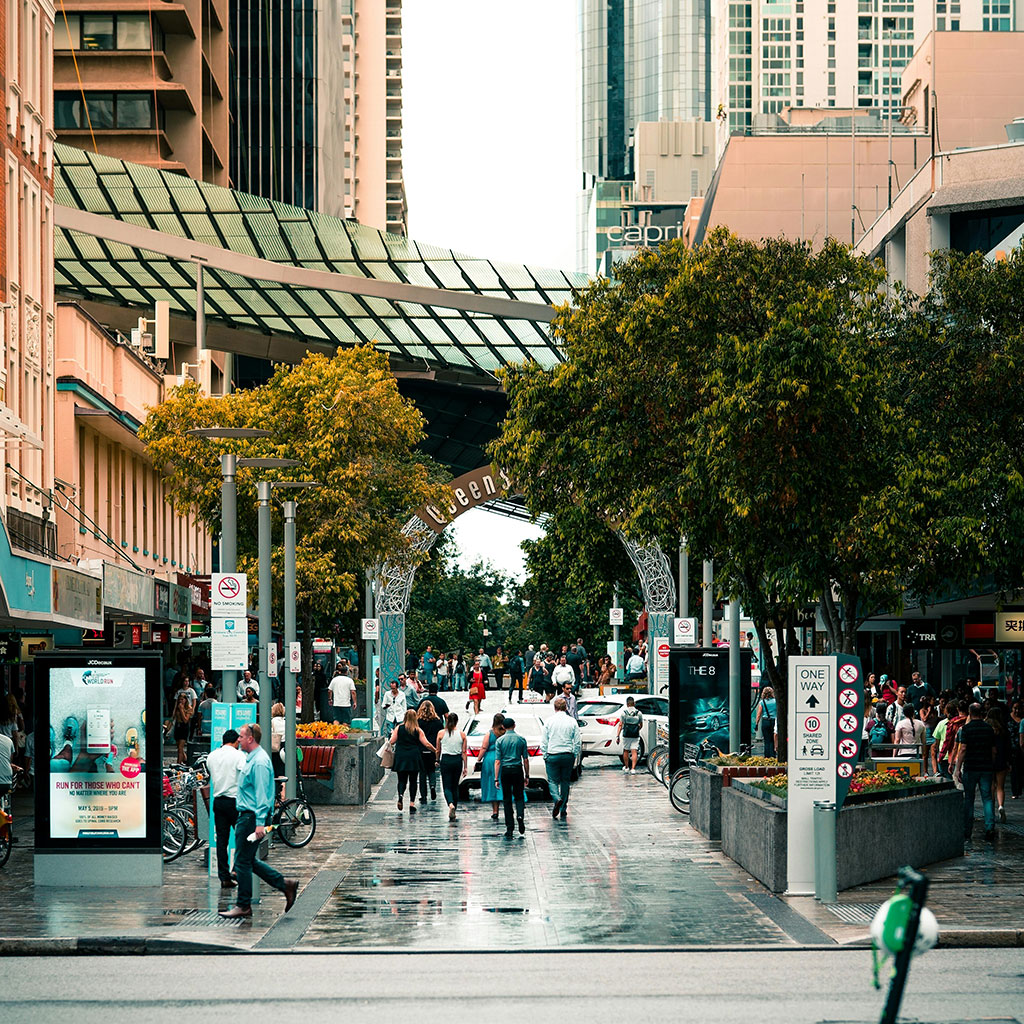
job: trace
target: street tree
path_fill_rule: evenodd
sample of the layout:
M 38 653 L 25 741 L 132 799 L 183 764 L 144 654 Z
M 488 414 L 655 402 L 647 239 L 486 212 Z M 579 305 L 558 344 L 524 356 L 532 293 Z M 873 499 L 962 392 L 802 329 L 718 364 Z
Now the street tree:
M 892 477 L 901 429 L 901 408 L 893 405 L 887 342 L 900 320 L 897 305 L 879 292 L 883 270 L 831 240 L 816 253 L 806 244 L 779 239 L 748 243 L 718 229 L 692 251 L 678 242 L 642 252 L 617 270 L 617 281 L 596 280 L 559 311 L 552 326 L 565 360 L 548 371 L 534 365 L 511 367 L 503 373 L 511 410 L 491 455 L 517 477 L 532 481 L 526 498 L 536 514 L 568 502 L 638 538 L 687 535 L 692 556 L 714 559 L 721 593 L 737 597 L 756 624 L 784 733 L 788 654 L 796 649 L 795 624 L 803 608 L 821 601 L 835 650 L 850 649 L 861 618 L 899 599 L 902 568 L 917 556 L 904 542 L 917 515 L 900 480 Z
M 311 671 L 314 628 L 355 609 L 365 572 L 385 558 L 411 557 L 400 528 L 412 510 L 438 493 L 431 469 L 416 449 L 423 436 L 423 418 L 412 402 L 400 395 L 386 355 L 367 345 L 326 354 L 309 354 L 295 366 L 278 365 L 268 384 L 215 398 L 204 395 L 191 380 L 174 390 L 166 401 L 151 410 L 139 433 L 148 454 L 163 476 L 169 500 L 178 512 L 194 512 L 214 534 L 220 534 L 220 452 L 228 450 L 247 456 L 295 458 L 302 464 L 297 469 L 280 471 L 238 468 L 238 568 L 249 575 L 252 594 L 258 583 L 255 483 L 260 479 L 314 480 L 318 485 L 291 495 L 298 498 L 296 571 L 298 618 L 304 640 L 303 715 L 312 716 Z M 209 426 L 266 428 L 272 437 L 244 443 L 206 440 L 188 436 L 189 429 Z M 281 579 L 283 553 L 280 544 L 274 544 L 275 579 Z M 280 537 L 280 514 L 274 507 L 274 534 Z

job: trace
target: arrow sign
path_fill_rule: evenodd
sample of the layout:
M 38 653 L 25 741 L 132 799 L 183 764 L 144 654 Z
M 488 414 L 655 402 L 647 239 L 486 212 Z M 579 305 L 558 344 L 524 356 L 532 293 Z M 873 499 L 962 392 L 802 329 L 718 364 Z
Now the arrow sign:
M 817 707 L 820 702 L 812 693 L 806 700 L 806 706 L 812 708 Z

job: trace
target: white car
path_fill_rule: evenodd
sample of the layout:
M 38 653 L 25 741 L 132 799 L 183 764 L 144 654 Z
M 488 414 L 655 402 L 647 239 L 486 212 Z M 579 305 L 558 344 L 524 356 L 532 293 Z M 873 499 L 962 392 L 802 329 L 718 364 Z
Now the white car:
M 623 751 L 621 737 L 617 737 L 618 723 L 629 695 L 610 695 L 579 700 L 577 708 L 582 730 L 584 756 L 605 755 L 619 757 Z M 643 716 L 638 756 L 638 761 L 643 759 L 648 751 L 656 742 L 657 729 L 660 724 L 667 733 L 669 705 L 666 697 L 647 694 L 634 695 L 635 704 Z
M 530 777 L 528 787 L 548 793 L 547 777 L 544 760 L 540 751 L 543 719 L 554 713 L 550 704 L 531 705 L 527 703 L 510 705 L 501 711 L 514 719 L 516 732 L 526 740 L 528 748 Z M 483 741 L 490 729 L 493 716 L 489 714 L 471 718 L 466 729 L 469 772 L 461 787 L 460 795 L 466 797 L 470 788 L 480 789 L 480 771 L 477 766 Z M 573 779 L 578 779 L 582 770 L 582 752 L 574 770 Z

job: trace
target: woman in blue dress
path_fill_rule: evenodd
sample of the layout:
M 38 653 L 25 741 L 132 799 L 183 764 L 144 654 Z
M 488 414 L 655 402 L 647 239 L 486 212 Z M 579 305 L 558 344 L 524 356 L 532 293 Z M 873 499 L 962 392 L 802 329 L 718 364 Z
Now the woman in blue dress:
M 492 820 L 498 820 L 499 806 L 503 799 L 500 783 L 495 782 L 496 741 L 504 732 L 504 716 L 499 713 L 494 715 L 492 726 L 484 740 L 480 753 L 481 773 L 481 803 L 491 802 L 492 808 Z

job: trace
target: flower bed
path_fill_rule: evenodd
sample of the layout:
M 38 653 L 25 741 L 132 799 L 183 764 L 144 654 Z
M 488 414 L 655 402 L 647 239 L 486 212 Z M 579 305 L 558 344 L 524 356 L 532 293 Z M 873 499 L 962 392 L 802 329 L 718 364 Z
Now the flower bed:
M 308 723 L 301 723 L 296 725 L 296 738 L 301 739 L 341 739 L 347 737 L 349 729 L 340 723 L 316 721 Z
M 868 803 L 900 798 L 926 791 L 928 787 L 951 788 L 948 782 L 910 776 L 907 772 L 883 772 L 862 770 L 855 773 L 851 780 L 850 788 L 844 804 Z M 788 776 L 783 772 L 747 784 L 752 788 L 759 789 L 781 800 L 784 807 L 788 789 Z
M 721 839 L 721 807 L 722 791 L 738 779 L 765 778 L 785 771 L 785 766 L 780 766 L 775 759 L 755 758 L 741 759 L 730 754 L 713 759 L 694 768 L 690 773 L 691 796 L 690 823 L 696 830 L 709 839 Z

